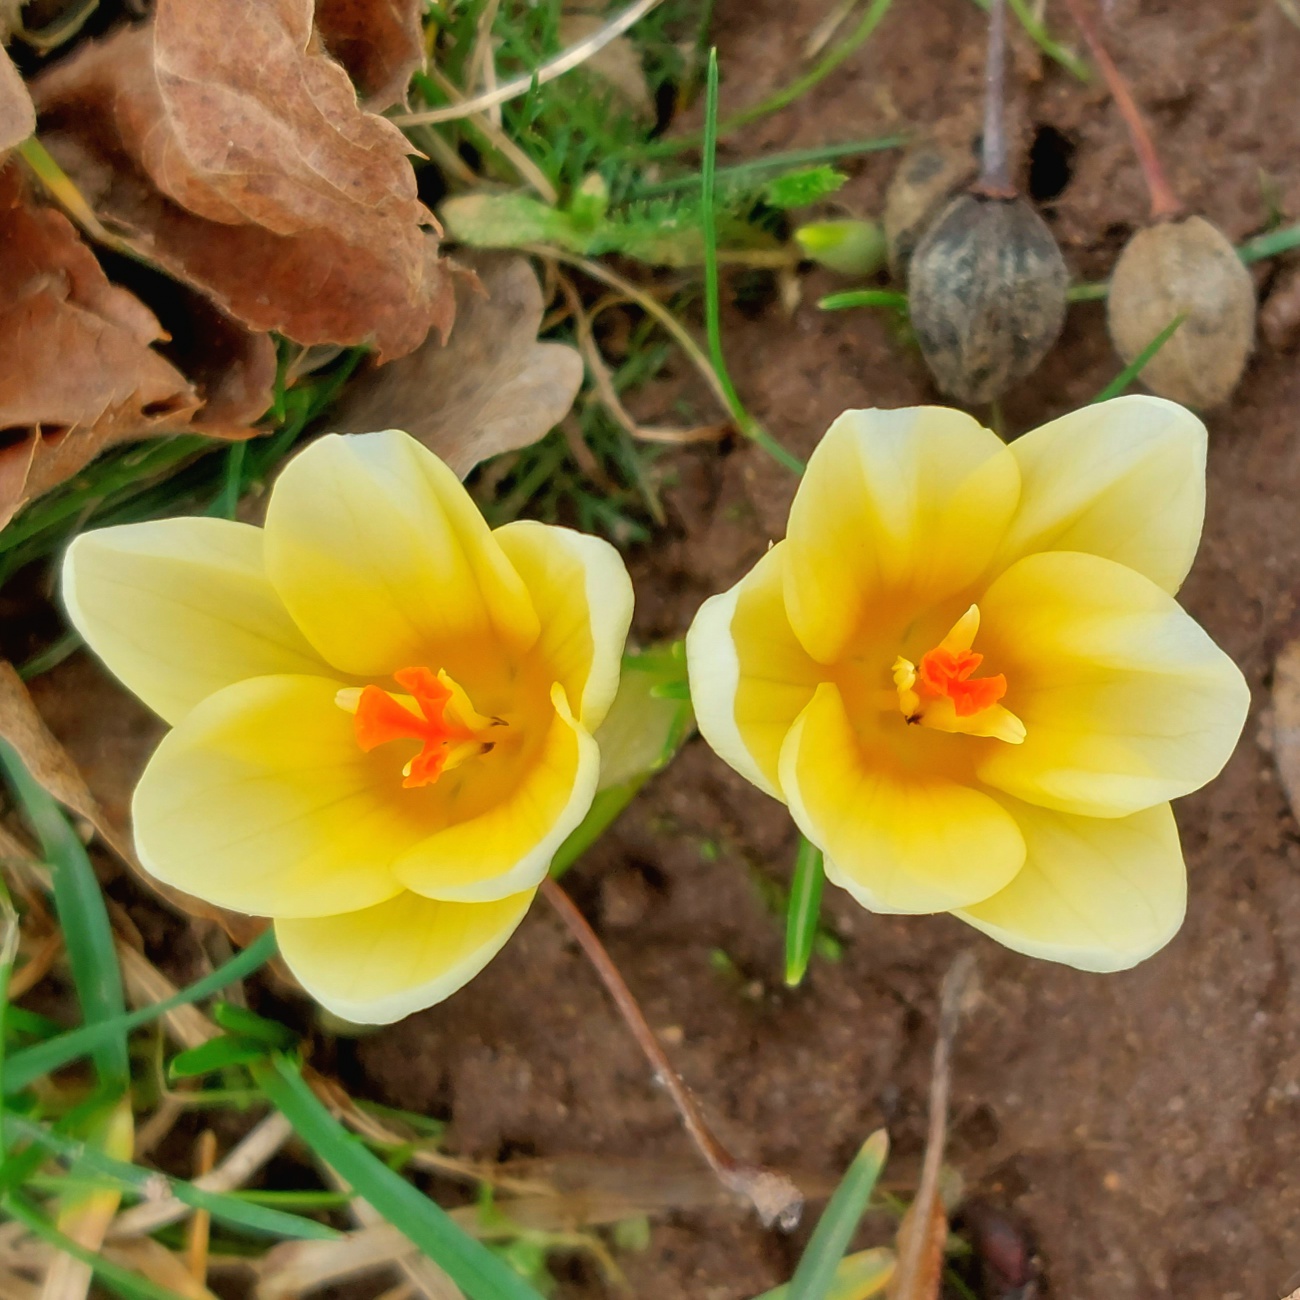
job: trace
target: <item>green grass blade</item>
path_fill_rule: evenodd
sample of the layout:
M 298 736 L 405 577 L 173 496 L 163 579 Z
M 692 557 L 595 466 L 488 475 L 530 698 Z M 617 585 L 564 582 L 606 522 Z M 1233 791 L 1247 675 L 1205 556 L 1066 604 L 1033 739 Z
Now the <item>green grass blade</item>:
M 270 1064 L 253 1066 L 254 1078 L 270 1101 L 286 1116 L 300 1137 L 318 1158 L 326 1162 L 367 1202 L 451 1277 L 471 1300 L 541 1300 L 540 1294 L 489 1250 L 462 1231 L 440 1207 L 377 1158 L 335 1120 L 305 1082 L 297 1065 L 283 1056 L 276 1056 Z
M 1300 247 L 1300 223 L 1263 233 L 1245 242 L 1237 248 L 1240 259 L 1247 264 L 1273 257 Z
M 0 1090 L 3 1086 L 5 1063 L 5 1043 L 9 1017 L 9 1004 L 8 993 L 13 964 L 18 951 L 19 935 L 19 918 L 4 882 L 0 878 Z M 0 1164 L 3 1163 L 6 1149 L 2 1134 L 0 1134 Z
M 865 1250 L 846 1256 L 837 1268 L 830 1288 L 826 1295 L 826 1300 L 868 1300 L 884 1290 L 893 1274 L 895 1266 L 894 1251 L 884 1247 Z M 790 1284 L 784 1284 L 753 1298 L 755 1300 L 790 1300 Z
M 1 1204 L 4 1211 L 23 1224 L 34 1234 L 58 1249 L 89 1266 L 101 1284 L 125 1300 L 185 1300 L 178 1293 L 151 1282 L 113 1263 L 69 1238 L 43 1216 L 37 1209 L 15 1193 L 10 1193 Z
M 706 328 L 710 359 L 726 397 L 733 418 L 741 432 L 766 450 L 782 465 L 796 473 L 803 473 L 803 463 L 777 442 L 745 409 L 730 377 L 721 343 L 716 208 L 716 165 L 718 86 L 717 48 L 712 48 L 709 53 L 701 185 L 705 288 Z
M 215 1220 L 259 1234 L 295 1239 L 335 1240 L 342 1234 L 310 1219 L 220 1193 L 205 1190 L 187 1182 L 119 1160 L 88 1144 L 62 1136 L 35 1122 L 18 1116 L 6 1115 L 3 1124 L 6 1136 L 25 1138 L 74 1165 L 79 1174 L 92 1173 L 112 1188 L 155 1199 L 165 1181 L 165 1190 L 190 1207 L 208 1211 Z
M 800 836 L 788 905 L 785 956 L 785 981 L 788 987 L 796 987 L 802 982 L 812 954 L 817 934 L 824 880 L 823 853 L 804 837 Z
M 1122 394 L 1136 380 L 1143 370 L 1185 321 L 1188 314 L 1184 312 L 1175 317 L 1123 370 L 1092 399 L 1093 404 L 1112 399 Z
M 123 987 L 110 924 L 101 889 L 82 843 L 54 799 L 31 776 L 17 754 L 7 743 L 0 742 L 0 759 L 19 804 L 38 837 L 50 869 L 56 908 L 84 1020 L 90 1025 L 119 1020 L 125 1013 Z M 110 1091 L 121 1092 L 129 1086 L 130 1070 L 126 1033 L 120 1031 L 105 1037 L 96 1047 L 94 1057 L 101 1084 Z
M 839 310 L 860 307 L 886 307 L 905 311 L 908 306 L 907 294 L 892 290 L 868 289 L 837 292 L 826 296 L 819 300 L 818 307 L 823 310 Z
M 830 1199 L 812 1235 L 789 1285 L 788 1300 L 826 1300 L 831 1295 L 836 1273 L 866 1208 L 888 1153 L 888 1137 L 884 1130 L 879 1130 L 866 1140 Z
M 89 1025 L 24 1049 L 12 1055 L 3 1083 L 5 1095 L 11 1095 L 29 1086 L 38 1078 L 98 1049 L 101 1044 L 156 1020 L 170 1011 L 214 994 L 258 969 L 275 954 L 276 946 L 273 930 L 268 930 L 246 948 L 213 972 L 169 998 L 153 1005 L 96 1025 Z

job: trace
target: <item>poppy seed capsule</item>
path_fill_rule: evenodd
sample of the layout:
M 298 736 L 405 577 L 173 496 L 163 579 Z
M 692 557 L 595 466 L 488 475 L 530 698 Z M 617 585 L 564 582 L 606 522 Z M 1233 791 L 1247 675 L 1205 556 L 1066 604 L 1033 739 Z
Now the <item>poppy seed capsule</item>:
M 1043 220 L 1025 201 L 965 194 L 949 204 L 913 253 L 909 284 L 910 316 L 921 350 L 941 390 L 969 404 L 990 402 L 1017 379 L 1033 371 L 1059 335 L 1065 316 L 1068 273 L 1057 243 Z
M 1250 276 L 1227 237 L 1203 218 L 1194 216 L 1142 229 L 1127 243 L 1111 276 L 1108 305 L 1108 326 L 1114 346 L 1126 363 L 1130 363 L 1179 315 L 1184 317 L 1181 325 L 1144 367 L 1141 379 L 1154 393 L 1200 410 L 1213 407 L 1227 398 L 1239 380 L 1253 346 L 1257 301 Z
M 882 218 L 890 270 L 895 279 L 905 280 L 913 251 L 935 218 L 961 189 L 973 178 L 976 171 L 976 159 L 969 145 L 961 147 L 926 141 L 906 154 L 896 170 L 887 190 Z

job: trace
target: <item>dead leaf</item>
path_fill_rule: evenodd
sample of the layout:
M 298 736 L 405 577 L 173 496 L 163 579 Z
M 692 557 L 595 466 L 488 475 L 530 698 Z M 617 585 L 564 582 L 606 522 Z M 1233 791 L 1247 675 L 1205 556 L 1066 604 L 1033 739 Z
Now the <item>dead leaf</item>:
M 315 0 L 315 26 L 327 50 L 346 68 L 367 106 L 377 113 L 404 100 L 412 74 L 423 65 L 422 0 Z
M 467 282 L 458 287 L 457 323 L 445 347 L 432 337 L 413 355 L 369 372 L 351 384 L 332 418 L 331 427 L 347 433 L 394 427 L 404 429 L 433 450 L 463 478 L 483 459 L 535 443 L 567 415 L 583 380 L 583 364 L 577 352 L 567 345 L 536 340 L 544 309 L 542 291 L 528 260 L 517 255 L 473 261 L 485 292 L 477 294 Z
M 109 822 L 76 766 L 49 730 L 32 702 L 24 684 L 11 664 L 0 660 L 0 737 L 13 748 L 34 780 L 56 800 L 91 824 L 104 840 L 128 860 L 130 851 L 122 833 Z
M 19 73 L 5 50 L 0 47 L 0 156 L 34 133 L 36 126 L 35 110 L 28 92 Z
M 32 83 L 46 144 L 104 221 L 119 231 L 137 254 L 213 298 L 224 310 L 257 331 L 277 331 L 303 343 L 374 344 L 381 361 L 410 353 L 434 327 L 446 334 L 455 311 L 447 265 L 438 256 L 436 221 L 418 197 L 405 139 L 393 124 L 360 108 L 346 72 L 312 41 L 312 0 L 160 0 L 153 25 L 124 29 L 101 43 L 91 43 Z
M 905 1292 L 894 1285 L 894 1279 L 900 1277 L 898 1272 L 893 1273 L 886 1293 L 889 1300 L 939 1300 L 945 1258 L 944 1251 L 948 1234 L 948 1220 L 941 1200 L 936 1197 L 930 1206 L 930 1212 L 925 1222 L 919 1222 L 916 1213 L 920 1202 L 915 1202 L 904 1215 L 897 1233 L 896 1251 L 899 1258 L 910 1255 L 915 1261 Z M 914 1240 L 919 1231 L 920 1241 Z
M 601 47 L 583 65 L 588 72 L 606 83 L 637 117 L 653 120 L 656 115 L 656 106 L 647 82 L 641 55 L 635 43 L 628 36 L 618 36 Z M 558 26 L 560 44 L 566 48 L 586 40 L 607 25 L 608 16 L 594 13 L 568 12 L 562 14 Z
M 6 340 L 4 369 L 0 374 L 0 426 L 9 444 L 0 451 L 0 525 L 8 520 L 24 498 L 39 493 L 78 470 L 103 448 L 124 440 L 185 427 L 201 403 L 196 390 L 152 345 L 166 337 L 153 314 L 135 296 L 111 284 L 69 221 L 58 212 L 36 206 L 26 193 L 16 164 L 0 172 L 0 336 Z

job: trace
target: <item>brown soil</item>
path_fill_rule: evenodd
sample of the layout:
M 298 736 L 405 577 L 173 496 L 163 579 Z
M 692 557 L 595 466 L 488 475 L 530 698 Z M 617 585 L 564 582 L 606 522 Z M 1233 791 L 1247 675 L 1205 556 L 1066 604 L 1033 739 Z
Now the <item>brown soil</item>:
M 1132 973 L 1098 977 L 1014 956 L 948 918 L 873 917 L 832 888 L 825 913 L 846 947 L 838 965 L 819 960 L 798 992 L 781 987 L 781 923 L 765 907 L 753 875 L 785 879 L 795 846 L 788 815 L 694 741 L 567 879 L 719 1130 L 737 1152 L 827 1182 L 871 1129 L 887 1124 L 896 1145 L 890 1172 L 906 1185 L 920 1153 L 938 982 L 956 950 L 977 947 L 983 996 L 965 1022 L 956 1057 L 951 1157 L 972 1195 L 1012 1208 L 1032 1229 L 1052 1295 L 1080 1300 L 1280 1297 L 1300 1260 L 1300 839 L 1258 735 L 1271 663 L 1293 629 L 1300 578 L 1300 356 L 1263 343 L 1231 405 L 1211 417 L 1210 509 L 1204 545 L 1184 600 L 1246 670 L 1257 709 L 1224 776 L 1178 809 L 1192 878 L 1188 923 L 1171 947 Z M 336 1064 L 350 1087 L 391 1104 L 450 1118 L 450 1148 L 472 1157 L 585 1155 L 694 1168 L 692 1150 L 611 1006 L 554 916 L 539 904 L 500 959 L 451 1002 L 338 1050 Z M 1173 182 L 1186 201 L 1237 240 L 1262 228 L 1268 210 L 1260 179 L 1292 221 L 1300 216 L 1300 33 L 1271 0 L 1115 0 L 1107 28 L 1154 126 Z M 725 332 L 739 390 L 773 433 L 803 455 L 842 408 L 935 401 L 921 363 L 882 314 L 818 312 L 831 278 L 809 276 L 798 311 L 730 312 Z M 724 159 L 877 134 L 979 109 L 982 17 L 970 0 L 910 0 L 896 5 L 867 47 L 794 107 L 727 143 Z M 780 532 L 795 482 L 757 450 L 745 447 L 682 454 L 674 465 L 670 528 L 634 560 L 641 639 L 681 635 L 702 599 L 735 580 Z M 1075 144 L 1067 185 L 1044 209 L 1078 278 L 1103 277 L 1147 203 L 1120 121 L 1101 88 L 1082 85 L 1017 41 L 1013 105 L 1023 148 L 1047 125 Z M 806 1235 L 763 1230 L 743 1208 L 724 1203 L 660 1217 L 645 1252 L 619 1255 L 635 1295 L 651 1300 L 740 1300 L 786 1279 Z M 726 111 L 752 103 L 792 76 L 825 0 L 719 0 L 717 19 Z M 1098 304 L 1073 307 L 1065 334 L 1040 371 L 1005 402 L 1007 428 L 1019 432 L 1086 401 L 1117 372 Z M 120 808 L 144 723 L 124 701 L 107 734 L 89 740 L 79 719 L 92 666 L 74 661 L 40 683 L 39 702 Z M 877 212 L 895 157 L 865 158 L 840 198 L 860 212 Z M 574 1265 L 563 1283 L 566 1297 L 607 1294 L 593 1270 Z M 714 951 L 726 952 L 737 973 L 719 971 Z

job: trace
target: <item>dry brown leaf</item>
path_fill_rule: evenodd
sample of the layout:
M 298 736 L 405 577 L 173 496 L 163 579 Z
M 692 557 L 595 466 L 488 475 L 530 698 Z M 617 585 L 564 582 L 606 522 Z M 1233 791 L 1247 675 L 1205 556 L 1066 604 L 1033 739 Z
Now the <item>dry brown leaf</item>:
M 315 27 L 327 50 L 346 68 L 367 106 L 377 112 L 404 100 L 412 73 L 423 65 L 422 0 L 315 0 Z
M 459 284 L 456 325 L 445 347 L 432 337 L 413 355 L 368 373 L 350 385 L 333 417 L 331 427 L 347 433 L 394 427 L 404 429 L 433 450 L 462 477 L 483 459 L 535 443 L 565 417 L 581 385 L 584 365 L 577 352 L 567 345 L 536 340 L 544 309 L 542 290 L 526 258 L 511 255 L 474 261 L 484 292 L 476 292 L 465 279 Z
M 0 526 L 23 501 L 71 475 L 107 446 L 128 439 L 186 427 L 201 403 L 196 389 L 152 345 L 166 337 L 154 315 L 134 296 L 110 282 L 69 221 L 58 212 L 34 205 L 14 164 L 0 172 L 0 337 L 5 340 L 4 366 L 0 373 L 0 423 L 9 445 L 0 450 Z
M 19 73 L 5 50 L 0 47 L 0 156 L 34 133 L 36 125 L 35 110 L 28 92 Z
M 201 1282 L 190 1273 L 182 1259 L 159 1243 L 147 1238 L 119 1242 L 105 1247 L 101 1253 L 110 1261 L 187 1300 L 217 1300 L 216 1296 Z
M 445 334 L 454 315 L 454 296 L 446 264 L 438 257 L 435 219 L 418 197 L 405 139 L 393 124 L 360 108 L 346 72 L 312 40 L 312 0 L 160 0 L 153 26 L 132 27 L 84 48 L 32 84 L 46 144 L 104 221 L 121 231 L 136 253 L 210 296 L 227 312 L 257 331 L 278 331 L 302 343 L 374 344 L 381 360 L 409 354 L 433 328 Z
M 34 780 L 56 800 L 90 823 L 101 836 L 120 854 L 130 854 L 122 834 L 109 823 L 77 768 L 47 727 L 33 704 L 24 684 L 11 664 L 0 660 L 0 737 L 13 748 Z
M 925 1223 L 919 1223 L 914 1212 L 917 1208 L 916 1203 L 905 1213 L 898 1230 L 896 1248 L 899 1256 L 915 1251 L 915 1267 L 905 1291 L 897 1288 L 893 1281 L 900 1275 L 895 1271 L 886 1292 L 888 1300 L 938 1300 L 941 1292 L 948 1228 L 948 1221 L 942 1201 L 936 1198 L 931 1205 L 931 1211 Z M 912 1238 L 920 1228 L 921 1240 L 914 1243 Z

